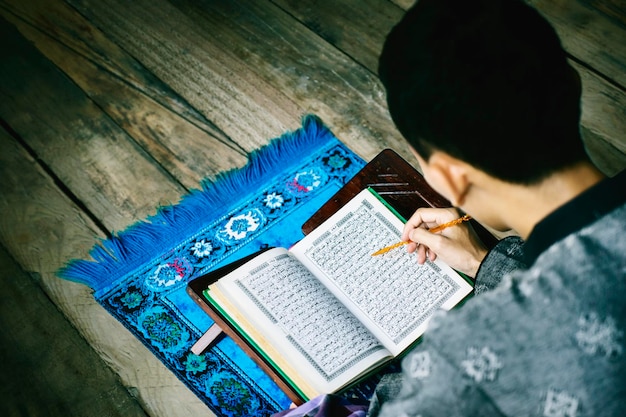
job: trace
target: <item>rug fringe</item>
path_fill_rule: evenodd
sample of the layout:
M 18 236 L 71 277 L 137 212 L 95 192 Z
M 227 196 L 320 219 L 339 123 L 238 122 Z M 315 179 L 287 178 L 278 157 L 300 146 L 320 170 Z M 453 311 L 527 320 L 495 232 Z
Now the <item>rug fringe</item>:
M 199 189 L 193 190 L 182 198 L 180 202 L 175 205 L 160 207 L 156 214 L 136 223 L 107 239 L 102 240 L 91 249 L 90 254 L 92 260 L 76 259 L 70 261 L 56 273 L 61 278 L 84 284 L 97 291 L 108 286 L 121 276 L 130 272 L 154 258 L 154 253 L 161 253 L 180 243 L 171 237 L 176 230 L 175 235 L 186 235 L 188 231 L 198 230 L 204 226 L 204 221 L 208 218 L 213 218 L 215 210 L 224 211 L 225 207 L 233 207 L 248 196 L 240 195 L 233 199 L 242 187 L 253 191 L 276 174 L 275 166 L 287 160 L 297 164 L 299 155 L 306 154 L 336 138 L 316 115 L 305 115 L 302 120 L 302 127 L 292 132 L 288 132 L 273 140 L 263 147 L 250 153 L 248 162 L 244 167 L 226 172 L 217 176 L 214 181 L 206 180 L 202 181 Z

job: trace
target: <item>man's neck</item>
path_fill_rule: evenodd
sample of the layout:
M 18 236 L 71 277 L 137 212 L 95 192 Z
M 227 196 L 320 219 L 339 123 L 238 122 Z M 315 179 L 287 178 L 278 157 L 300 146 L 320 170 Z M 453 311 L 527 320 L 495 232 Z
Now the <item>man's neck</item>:
M 528 237 L 535 225 L 551 213 L 589 188 L 593 186 L 606 177 L 590 163 L 581 163 L 572 168 L 565 170 L 553 175 L 536 185 L 528 186 L 508 185 L 509 190 L 505 191 L 511 198 L 504 199 L 506 207 L 503 215 L 504 221 L 524 239 Z

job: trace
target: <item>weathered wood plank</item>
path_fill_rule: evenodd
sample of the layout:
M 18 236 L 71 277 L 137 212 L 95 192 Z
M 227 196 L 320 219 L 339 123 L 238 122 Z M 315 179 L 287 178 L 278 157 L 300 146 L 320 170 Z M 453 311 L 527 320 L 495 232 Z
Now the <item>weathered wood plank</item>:
M 154 213 L 156 205 L 175 203 L 186 190 L 159 166 L 140 148 L 72 82 L 28 43 L 8 23 L 2 23 L 0 31 L 4 41 L 3 58 L 0 64 L 0 117 L 10 125 L 61 180 L 109 230 L 122 230 L 132 223 Z
M 38 274 L 47 293 L 89 342 L 121 378 L 125 385 L 133 388 L 149 414 L 173 416 L 207 414 L 208 409 L 127 330 L 95 302 L 87 287 L 58 279 L 53 273 L 70 258 L 87 258 L 89 250 L 104 234 L 77 206 L 73 205 L 15 141 L 9 141 L 3 130 L 0 167 L 3 180 L 0 186 L 0 209 L 3 214 L 0 224 L 0 240 L 24 269 Z M 182 187 L 168 183 L 168 177 L 142 157 L 119 130 L 79 93 L 78 89 L 52 66 L 43 64 L 44 59 L 32 52 L 32 46 L 23 40 L 3 22 L 1 31 L 7 50 L 0 66 L 2 77 L 0 95 L 5 98 L 0 105 L 0 113 L 5 120 L 11 120 L 30 147 L 38 150 L 38 156 L 54 171 L 66 176 L 61 180 L 91 207 L 107 227 L 120 228 L 154 210 L 154 203 L 162 196 L 177 198 Z M 113 190 L 113 198 L 135 191 L 134 199 L 126 199 L 129 209 L 117 221 L 117 202 L 109 196 L 100 197 L 94 187 L 82 190 L 80 176 L 91 177 L 102 183 L 115 182 L 114 175 L 121 173 L 136 177 L 156 175 L 149 180 L 164 184 L 127 184 L 123 181 L 117 182 L 121 190 Z M 112 174 L 105 167 L 122 168 Z M 127 165 L 137 164 L 135 172 Z M 96 208 L 102 198 L 106 203 Z M 93 144 L 96 149 L 90 150 L 88 144 Z
M 416 3 L 416 0 L 391 0 L 389 1 L 406 10 L 407 10 Z
M 24 21 L 37 22 L 43 13 L 47 20 L 46 26 L 52 33 L 57 34 L 71 26 L 71 22 L 52 22 L 52 16 L 65 16 L 69 13 L 45 14 L 53 4 L 58 4 L 59 8 L 68 6 L 55 2 L 47 2 L 44 10 L 25 9 L 30 15 L 17 17 L 11 13 L 6 13 L 5 17 L 49 59 L 65 72 L 94 102 L 135 140 L 162 166 L 187 188 L 197 188 L 199 181 L 207 177 L 214 177 L 219 173 L 245 164 L 247 160 L 242 151 L 234 149 L 198 127 L 187 119 L 160 104 L 144 93 L 153 93 L 148 88 L 136 89 L 128 82 L 119 78 L 105 69 L 109 61 L 97 65 L 28 24 Z M 73 17 L 75 27 L 88 27 L 89 23 L 76 13 Z M 120 69 L 133 59 L 122 55 L 125 59 L 115 64 L 115 68 Z M 110 44 L 106 44 L 113 50 L 109 56 L 119 58 L 122 53 Z M 99 50 L 104 51 L 104 46 L 98 45 Z M 92 28 L 89 33 L 94 33 L 98 29 Z M 56 27 L 52 28 L 52 23 L 59 23 Z M 129 68 L 130 74 L 134 68 Z
M 124 51 L 108 39 L 96 28 L 83 19 L 80 15 L 62 0 L 30 0 L 26 1 L 10 0 L 0 0 L 0 7 L 11 13 L 54 38 L 76 53 L 95 63 L 102 68 L 113 74 L 133 88 L 151 97 L 156 101 L 173 112 L 190 121 L 209 134 L 222 141 L 234 145 L 224 133 L 220 131 L 179 96 L 174 93 L 172 89 L 144 68 Z
M 198 28 L 193 19 L 186 17 L 165 0 L 129 2 L 110 0 L 96 3 L 88 3 L 81 1 L 69 1 L 73 6 L 103 31 L 105 35 L 113 40 L 182 96 L 205 116 L 221 128 L 228 136 L 241 143 L 246 151 L 252 151 L 288 128 L 295 128 L 299 123 L 299 114 L 303 112 L 288 97 L 271 87 L 261 78 L 247 71 L 245 62 L 236 58 L 231 51 L 231 46 L 211 38 L 219 35 L 214 28 Z
M 385 146 L 390 146 L 410 157 L 403 140 L 393 126 L 387 113 L 381 86 L 377 78 L 269 2 L 239 1 L 175 2 L 175 6 L 162 1 L 140 1 L 122 5 L 118 0 L 110 0 L 88 5 L 82 0 L 69 0 L 73 5 L 109 36 L 162 79 L 173 85 L 178 92 L 232 137 L 240 138 L 243 147 L 250 149 L 264 143 L 281 128 L 297 126 L 295 118 L 306 112 L 316 113 L 333 129 L 336 134 L 357 152 L 368 159 L 374 156 Z M 191 87 L 196 83 L 202 83 L 204 90 L 198 92 Z M 221 87 L 226 76 L 230 90 Z M 239 102 L 243 93 L 247 109 Z M 180 61 L 186 64 L 184 73 L 180 68 Z M 238 118 L 238 125 L 231 124 L 233 117 Z M 225 100 L 235 101 L 225 108 Z M 255 88 L 250 90 L 248 84 L 253 84 Z
M 22 268 L 38 278 L 40 286 L 73 325 L 114 372 L 118 374 L 123 384 L 132 391 L 150 416 L 169 416 L 212 415 L 206 406 L 120 323 L 96 303 L 88 287 L 57 278 L 53 273 L 70 258 L 87 258 L 90 248 L 104 235 L 85 213 L 70 200 L 41 167 L 4 129 L 0 129 L 0 187 L 0 242 Z M 23 316 L 24 321 L 31 327 L 36 328 L 37 318 Z M 12 316 L 20 316 L 17 310 Z
M 550 21 L 559 35 L 565 49 L 573 56 L 620 86 L 622 90 L 626 90 L 626 7 L 622 4 L 621 10 L 617 7 L 617 3 L 609 0 L 559 0 L 526 0 Z
M 0 295 L 0 358 L 3 368 L 0 374 L 0 415 L 7 417 L 32 416 L 66 417 L 77 416 L 146 417 L 145 413 L 135 398 L 130 395 L 113 372 L 69 323 L 62 314 L 36 283 L 10 257 L 5 248 L 0 245 L 0 278 L 3 286 Z
M 176 2 L 177 7 L 188 15 L 195 16 L 199 26 L 213 28 L 226 37 L 226 42 L 239 45 L 243 52 L 237 53 L 241 58 L 255 64 L 254 69 L 272 85 L 289 95 L 306 109 L 319 115 L 331 126 L 336 134 L 354 150 L 370 160 L 385 147 L 391 147 L 408 158 L 412 158 L 404 140 L 396 129 L 389 117 L 382 86 L 376 76 L 309 30 L 271 3 L 262 1 L 242 0 L 238 2 L 226 1 L 200 1 L 183 0 Z
M 296 0 L 271 0 L 276 4 L 295 17 L 309 28 L 327 41 L 353 58 L 375 74 L 377 74 L 378 60 L 386 35 L 394 25 L 400 21 L 405 12 L 403 9 L 386 0 L 321 1 L 309 0 L 302 1 Z
M 579 73 L 583 84 L 582 103 L 582 121 L 581 132 L 586 144 L 589 154 L 599 168 L 606 174 L 612 176 L 626 168 L 626 92 L 615 88 L 602 78 L 589 71 L 584 71 L 579 65 L 571 63 Z

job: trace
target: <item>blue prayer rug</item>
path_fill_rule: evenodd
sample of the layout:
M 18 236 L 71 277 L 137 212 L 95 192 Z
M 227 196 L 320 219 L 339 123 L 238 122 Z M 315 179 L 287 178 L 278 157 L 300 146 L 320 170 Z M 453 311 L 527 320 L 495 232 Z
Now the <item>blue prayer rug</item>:
M 215 181 L 202 183 L 201 188 L 183 197 L 178 205 L 160 208 L 156 214 L 95 246 L 90 253 L 93 260 L 73 260 L 58 273 L 60 277 L 85 284 L 94 289 L 94 298 L 122 323 L 219 416 L 268 416 L 288 407 L 291 402 L 266 374 L 227 336 L 199 357 L 189 350 L 213 322 L 190 297 L 186 292 L 187 283 L 192 279 L 269 246 L 290 247 L 304 236 L 300 226 L 365 165 L 364 161 L 343 144 L 314 116 L 306 116 L 301 128 L 273 140 L 266 146 L 250 155 L 249 163 L 244 168 L 224 173 Z

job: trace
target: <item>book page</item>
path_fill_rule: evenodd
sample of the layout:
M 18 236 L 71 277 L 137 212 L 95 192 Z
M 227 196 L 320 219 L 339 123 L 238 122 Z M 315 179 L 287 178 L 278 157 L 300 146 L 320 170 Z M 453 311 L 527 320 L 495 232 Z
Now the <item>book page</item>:
M 418 265 L 415 255 L 409 254 L 401 247 L 382 255 L 372 257 L 371 253 L 400 240 L 403 222 L 370 192 L 366 189 L 290 250 L 318 277 L 374 334 L 396 356 L 410 345 L 425 331 L 428 319 L 438 308 L 450 309 L 471 292 L 472 288 L 464 279 L 442 262 L 428 262 L 423 265 Z
M 285 362 L 276 364 L 283 370 L 298 375 L 288 375 L 295 381 L 300 376 L 310 379 L 310 383 L 318 393 L 333 392 L 352 380 L 367 368 L 389 355 L 379 341 L 303 266 L 284 249 L 273 249 L 262 254 L 238 270 L 222 278 L 216 285 L 222 294 L 228 293 L 228 298 L 236 310 L 244 311 L 248 322 L 244 331 L 255 338 L 257 344 L 274 358 L 282 357 Z

